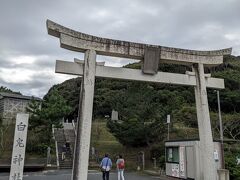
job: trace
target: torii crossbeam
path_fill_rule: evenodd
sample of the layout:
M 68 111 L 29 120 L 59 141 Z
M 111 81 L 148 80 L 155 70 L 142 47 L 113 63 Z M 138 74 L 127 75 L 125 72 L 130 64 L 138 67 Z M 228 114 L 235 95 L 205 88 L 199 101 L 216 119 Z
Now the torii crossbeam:
M 101 77 L 123 79 L 149 82 L 174 84 L 179 85 L 194 86 L 197 112 L 200 142 L 201 165 L 199 165 L 200 172 L 197 176 L 199 180 L 217 180 L 217 171 L 214 162 L 213 153 L 214 151 L 209 112 L 206 88 L 224 89 L 224 79 L 213 78 L 209 75 L 204 73 L 204 66 L 215 66 L 223 63 L 223 55 L 227 55 L 231 54 L 231 48 L 213 51 L 201 51 L 181 49 L 153 45 L 136 43 L 103 38 L 89 35 L 69 29 L 47 19 L 47 25 L 48 33 L 59 38 L 61 47 L 71 50 L 85 53 L 84 63 L 77 61 L 73 62 L 57 61 L 56 66 L 56 72 L 61 73 L 78 75 L 83 76 L 80 97 L 79 112 L 78 131 L 75 146 L 72 180 L 87 180 L 88 164 L 91 130 L 92 114 L 95 77 Z M 102 55 L 127 58 L 142 60 L 145 62 L 148 60 L 146 54 L 149 47 L 153 49 L 159 63 L 167 63 L 182 64 L 192 66 L 193 72 L 188 72 L 185 74 L 181 74 L 161 72 L 157 72 L 153 75 L 145 74 L 140 70 L 121 68 L 106 67 L 96 65 L 96 54 Z

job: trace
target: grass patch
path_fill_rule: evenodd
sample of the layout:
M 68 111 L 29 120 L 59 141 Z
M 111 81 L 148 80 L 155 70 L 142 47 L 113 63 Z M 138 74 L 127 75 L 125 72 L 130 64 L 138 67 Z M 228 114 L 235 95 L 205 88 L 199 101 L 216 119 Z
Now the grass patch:
M 150 157 L 148 148 L 141 148 L 127 147 L 118 142 L 118 140 L 111 134 L 106 126 L 107 121 L 98 119 L 98 120 L 93 121 L 91 135 L 91 146 L 95 147 L 95 148 L 98 153 L 100 158 L 102 158 L 106 152 L 107 153 L 108 153 L 113 162 L 113 168 L 115 168 L 115 163 L 119 154 L 122 154 L 125 159 L 126 163 L 126 169 L 129 170 L 136 170 L 137 168 L 137 155 L 140 151 L 144 151 L 146 159 Z

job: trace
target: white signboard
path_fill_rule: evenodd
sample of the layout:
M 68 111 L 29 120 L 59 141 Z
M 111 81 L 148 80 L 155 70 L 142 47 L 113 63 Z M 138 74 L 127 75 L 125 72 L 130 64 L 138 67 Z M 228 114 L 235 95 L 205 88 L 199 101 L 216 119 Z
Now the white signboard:
M 114 120 L 118 121 L 118 111 L 112 110 L 111 120 Z
M 217 161 L 219 160 L 219 157 L 218 152 L 215 148 L 214 153 L 214 160 Z
M 181 147 L 180 145 L 179 150 L 179 159 L 180 173 L 180 177 L 185 177 L 185 163 L 184 160 L 185 162 L 184 158 L 185 160 L 184 154 L 185 156 L 184 151 L 185 153 L 185 147 Z
M 27 134 L 28 124 L 29 114 L 17 114 L 15 129 L 15 133 L 14 138 L 12 155 L 11 168 L 9 180 L 22 180 L 23 178 L 23 173 L 25 154 L 26 144 Z
M 239 165 L 240 163 L 240 158 L 237 157 L 237 165 Z
M 170 124 L 170 115 L 167 115 L 167 123 Z

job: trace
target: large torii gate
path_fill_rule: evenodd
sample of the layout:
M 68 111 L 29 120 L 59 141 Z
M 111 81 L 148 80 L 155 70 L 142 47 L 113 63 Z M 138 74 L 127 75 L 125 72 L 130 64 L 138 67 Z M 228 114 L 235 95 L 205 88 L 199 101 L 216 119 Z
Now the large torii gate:
M 204 74 L 204 67 L 211 66 L 215 66 L 223 63 L 223 55 L 227 55 L 231 54 L 231 48 L 213 51 L 200 51 L 181 49 L 122 41 L 93 36 L 72 30 L 47 19 L 47 28 L 49 34 L 59 38 L 61 47 L 70 50 L 85 53 L 84 61 L 75 60 L 74 62 L 60 61 L 56 60 L 56 73 L 62 73 L 83 76 L 80 95 L 79 112 L 79 117 L 75 147 L 72 180 L 87 180 L 90 140 L 94 91 L 95 77 L 101 77 L 140 81 L 181 85 L 194 86 L 195 90 L 195 99 L 196 103 L 198 124 L 199 130 L 201 162 L 197 168 L 200 169 L 199 180 L 217 180 L 217 174 L 213 155 L 214 151 L 208 104 L 207 93 L 206 88 L 224 89 L 224 79 L 212 78 L 210 74 Z M 143 61 L 143 69 L 141 70 L 123 68 L 105 67 L 96 63 L 96 54 L 102 55 L 135 59 Z M 157 71 L 158 63 L 163 63 L 184 64 L 192 67 L 192 72 L 186 72 L 186 74 L 182 74 L 162 72 Z

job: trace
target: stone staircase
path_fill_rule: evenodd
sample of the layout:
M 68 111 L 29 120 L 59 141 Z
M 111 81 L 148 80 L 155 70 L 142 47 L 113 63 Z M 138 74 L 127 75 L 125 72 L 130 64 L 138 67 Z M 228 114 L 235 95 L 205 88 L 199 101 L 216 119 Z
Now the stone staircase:
M 64 129 L 64 133 L 66 141 L 67 142 L 71 145 L 70 146 L 71 152 L 74 152 L 75 140 L 75 131 L 72 129 Z
M 55 127 L 54 132 L 55 139 L 57 142 L 58 150 L 58 154 L 59 168 L 62 169 L 71 169 L 73 165 L 73 155 L 75 143 L 75 132 L 73 126 L 70 124 L 72 123 L 64 123 L 62 129 L 56 129 Z M 99 166 L 99 162 L 96 162 L 96 158 L 89 157 L 89 168 L 92 169 L 97 169 Z M 67 144 L 65 143 L 69 144 L 69 149 L 68 147 L 65 155 L 65 159 L 63 161 L 62 156 L 63 146 Z
M 59 154 L 59 165 L 60 169 L 72 169 L 72 165 L 73 163 L 72 158 L 72 154 L 67 152 L 65 155 L 65 159 L 63 161 L 62 159 L 62 155 L 59 151 L 58 156 Z
M 70 143 L 65 139 L 67 139 L 65 135 L 65 130 L 63 129 L 55 129 L 54 132 L 55 139 L 57 142 L 58 154 L 59 168 L 62 169 L 70 169 L 72 168 L 72 164 L 73 160 L 72 155 L 73 149 L 71 147 L 71 143 L 69 147 L 65 148 L 66 149 L 65 158 L 66 159 L 62 159 L 63 146 L 67 144 L 68 143 Z

